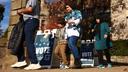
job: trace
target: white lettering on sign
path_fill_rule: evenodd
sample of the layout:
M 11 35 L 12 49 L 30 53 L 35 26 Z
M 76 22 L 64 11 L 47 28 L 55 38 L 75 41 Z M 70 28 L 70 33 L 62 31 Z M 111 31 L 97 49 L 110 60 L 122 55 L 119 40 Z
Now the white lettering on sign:
M 82 57 L 88 57 L 92 56 L 92 52 L 83 52 L 82 55 Z
M 37 48 L 36 49 L 36 54 L 41 54 L 46 53 L 50 53 L 50 47 L 39 47 Z

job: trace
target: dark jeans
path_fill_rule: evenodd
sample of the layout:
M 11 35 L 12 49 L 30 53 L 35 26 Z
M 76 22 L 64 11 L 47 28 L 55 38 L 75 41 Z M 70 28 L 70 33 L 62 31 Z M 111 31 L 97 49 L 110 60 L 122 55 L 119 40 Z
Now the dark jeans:
M 77 46 L 78 37 L 74 36 L 72 36 L 68 38 L 68 46 L 73 54 L 75 58 L 75 59 L 79 59 L 80 58 L 79 53 Z
M 75 67 L 78 68 L 82 67 L 81 66 L 80 57 L 79 52 L 77 46 L 78 37 L 76 36 L 72 36 L 68 38 L 68 46 L 73 54 L 74 58 L 75 58 L 75 62 L 73 63 L 75 63 Z
M 39 20 L 38 19 L 30 18 L 23 23 L 25 23 L 23 36 L 21 45 L 19 46 L 20 48 L 19 49 L 19 53 L 17 54 L 18 60 L 19 61 L 24 61 L 25 59 L 24 52 L 23 43 L 25 40 L 25 44 L 27 48 L 28 52 L 28 56 L 30 60 L 31 63 L 33 64 L 37 64 L 38 63 L 37 58 L 35 52 L 36 54 L 35 49 L 34 43 L 35 37 L 36 36 L 34 36 L 37 29 L 39 25 Z
M 111 63 L 111 56 L 109 52 L 109 49 L 106 49 L 102 50 L 97 50 L 98 56 L 99 64 L 104 64 L 103 55 L 105 55 L 107 62 L 108 63 L 112 64 Z M 104 53 L 103 54 L 103 52 L 104 52 Z

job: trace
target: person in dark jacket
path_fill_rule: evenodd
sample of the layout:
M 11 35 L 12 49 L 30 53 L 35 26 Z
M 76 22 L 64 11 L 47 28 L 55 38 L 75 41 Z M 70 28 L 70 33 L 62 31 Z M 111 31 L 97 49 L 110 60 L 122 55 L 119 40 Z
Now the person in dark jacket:
M 30 60 L 30 65 L 29 65 L 23 69 L 27 70 L 36 69 L 37 69 L 41 68 L 40 64 L 38 62 L 36 55 L 34 43 L 34 35 L 36 30 L 39 25 L 39 21 L 40 9 L 40 4 L 39 0 L 27 0 L 27 2 L 26 7 L 17 11 L 17 12 L 19 15 L 23 15 L 24 23 L 24 36 L 23 34 L 24 38 L 22 39 L 25 39 L 25 44 L 27 48 L 28 52 L 28 56 Z M 22 44 L 18 47 L 20 47 L 18 54 L 17 53 L 18 62 L 14 63 L 16 64 L 11 65 L 11 67 L 22 67 L 27 65 L 26 60 L 25 62 L 25 58 L 23 44 Z
M 108 67 L 112 67 L 110 57 L 109 48 L 112 47 L 112 42 L 111 44 L 108 40 L 109 35 L 108 37 L 109 33 L 110 35 L 110 30 L 107 22 L 100 22 L 102 21 L 100 17 L 97 17 L 96 19 L 96 23 L 94 27 L 94 33 L 95 37 L 94 35 L 96 42 L 95 40 L 95 44 L 94 45 L 96 50 L 98 54 L 99 66 L 97 67 L 101 68 L 105 68 L 103 58 L 103 52 L 105 54 L 107 61 Z

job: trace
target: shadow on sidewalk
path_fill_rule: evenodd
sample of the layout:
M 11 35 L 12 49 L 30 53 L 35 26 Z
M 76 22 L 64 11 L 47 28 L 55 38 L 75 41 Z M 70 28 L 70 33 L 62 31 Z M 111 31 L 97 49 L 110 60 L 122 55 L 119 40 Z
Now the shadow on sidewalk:
M 113 62 L 111 63 L 115 66 L 128 66 L 128 63 L 124 63 L 118 62 Z

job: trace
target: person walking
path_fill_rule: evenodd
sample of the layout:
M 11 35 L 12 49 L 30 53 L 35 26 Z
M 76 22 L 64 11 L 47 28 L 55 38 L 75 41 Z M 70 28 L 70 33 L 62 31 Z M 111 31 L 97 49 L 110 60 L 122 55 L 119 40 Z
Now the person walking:
M 28 70 L 33 69 L 37 69 L 41 68 L 40 64 L 38 62 L 36 55 L 34 43 L 34 38 L 35 40 L 34 36 L 35 32 L 37 29 L 39 25 L 39 21 L 40 9 L 40 4 L 39 0 L 27 0 L 27 3 L 25 8 L 21 9 L 20 9 L 16 12 L 20 15 L 23 15 L 24 23 L 24 33 L 23 37 L 24 36 L 22 41 L 24 42 L 25 40 L 25 44 L 27 48 L 28 52 L 28 56 L 30 60 L 30 64 L 26 67 L 23 69 Z M 14 68 L 17 67 L 22 67 L 27 65 L 26 60 L 25 62 L 24 48 L 22 43 L 19 47 L 20 47 L 19 50 L 19 52 L 17 54 L 18 62 L 17 62 L 14 64 L 10 66 Z

